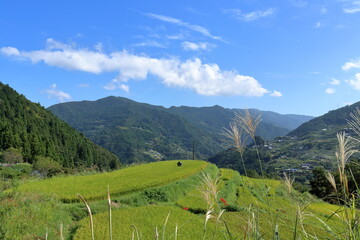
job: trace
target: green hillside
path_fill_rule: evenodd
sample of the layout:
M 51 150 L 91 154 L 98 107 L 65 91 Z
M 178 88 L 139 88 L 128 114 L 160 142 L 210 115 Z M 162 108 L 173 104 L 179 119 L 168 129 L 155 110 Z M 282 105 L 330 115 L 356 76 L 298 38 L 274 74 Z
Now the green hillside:
M 110 185 L 111 198 L 113 239 L 150 239 L 154 237 L 157 228 L 159 239 L 199 239 L 203 238 L 226 239 L 242 239 L 247 235 L 247 239 L 274 239 L 276 232 L 283 239 L 291 239 L 295 236 L 304 239 L 332 239 L 333 234 L 343 235 L 342 214 L 333 215 L 340 207 L 321 202 L 306 193 L 301 194 L 292 189 L 288 189 L 282 181 L 266 179 L 254 179 L 240 176 L 238 172 L 228 169 L 218 169 L 215 165 L 200 161 L 189 161 L 181 160 L 182 166 L 177 166 L 177 161 L 166 161 L 136 166 L 113 172 L 113 178 L 106 174 L 99 174 L 84 176 L 57 177 L 52 180 L 59 185 L 58 189 L 47 180 L 22 183 L 18 188 L 8 191 L 7 195 L 0 194 L 0 219 L 2 223 L 0 227 L 0 239 L 25 239 L 31 235 L 43 239 L 47 231 L 49 239 L 59 239 L 59 225 L 63 227 L 62 233 L 65 239 L 91 239 L 91 231 L 89 227 L 89 221 L 82 203 L 68 203 L 58 202 L 61 196 L 45 194 L 43 186 L 48 186 L 47 191 L 62 194 L 62 185 L 67 186 L 69 192 L 76 196 L 80 186 L 85 186 L 95 194 L 99 192 L 105 197 L 107 187 L 90 187 L 97 181 L 104 185 Z M 108 201 L 92 199 L 91 193 L 83 193 L 92 210 L 95 235 L 95 239 L 109 239 Z M 43 189 L 35 192 L 28 189 Z M 210 217 L 205 226 L 206 216 Z M 207 177 L 208 183 L 203 182 Z M 212 211 L 208 212 L 210 206 Z
M 9 150 L 9 154 L 20 152 L 22 156 L 17 159 L 32 163 L 36 162 L 38 157 L 48 157 L 57 162 L 63 167 L 74 168 L 96 166 L 101 169 L 105 169 L 116 168 L 119 163 L 119 159 L 108 151 L 96 145 L 86 138 L 63 121 L 39 105 L 31 102 L 7 85 L 0 83 L 0 153 Z
M 114 97 L 109 97 L 96 101 L 73 102 L 54 105 L 49 108 L 49 110 L 91 139 L 91 140 L 114 153 L 126 162 L 149 161 L 168 159 L 191 158 L 193 147 L 193 141 L 196 145 L 195 153 L 197 158 L 204 158 L 204 156 L 209 156 L 222 149 L 220 144 L 219 139 L 214 138 L 205 131 L 196 127 L 177 115 L 168 112 L 165 108 L 136 102 L 124 98 Z
M 198 108 L 186 107 L 172 107 L 168 109 L 163 107 L 140 103 L 125 98 L 115 97 L 108 97 L 95 101 L 70 102 L 59 104 L 49 107 L 52 112 L 88 137 L 94 142 L 116 154 L 126 163 L 142 161 L 153 161 L 167 159 L 192 158 L 193 146 L 196 158 L 203 159 L 227 148 L 222 132 L 224 127 L 228 127 L 238 110 L 225 109 L 219 106 Z M 265 111 L 264 121 L 260 124 L 257 134 L 266 139 L 271 139 L 278 136 L 283 136 L 292 130 L 285 127 L 297 125 L 312 117 L 292 115 L 288 116 Z
M 223 128 L 228 128 L 230 122 L 232 122 L 236 113 L 244 114 L 244 109 L 228 109 L 220 106 L 206 107 L 190 107 L 182 106 L 180 107 L 172 107 L 168 109 L 171 113 L 177 114 L 185 118 L 190 122 L 200 128 L 203 128 L 214 133 L 221 133 Z M 256 115 L 261 114 L 262 121 L 257 130 L 257 135 L 265 139 L 269 140 L 279 136 L 283 136 L 285 135 L 299 126 L 303 123 L 312 119 L 314 117 L 292 114 L 284 115 L 268 111 L 262 111 L 254 109 L 249 109 L 250 113 Z

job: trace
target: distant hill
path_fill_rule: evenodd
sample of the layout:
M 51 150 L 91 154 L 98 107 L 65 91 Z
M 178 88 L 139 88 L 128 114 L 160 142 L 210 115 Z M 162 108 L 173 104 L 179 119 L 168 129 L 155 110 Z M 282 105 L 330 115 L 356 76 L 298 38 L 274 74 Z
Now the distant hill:
M 180 115 L 198 127 L 213 132 L 220 133 L 223 128 L 228 128 L 230 123 L 234 118 L 236 113 L 244 113 L 244 109 L 228 109 L 217 105 L 212 107 L 199 107 L 201 108 L 183 106 L 179 107 L 172 107 L 168 109 L 171 112 Z M 262 111 L 255 109 L 249 109 L 250 113 L 256 115 L 261 114 L 262 121 L 259 126 L 256 134 L 267 140 L 269 140 L 279 136 L 283 136 L 303 123 L 313 119 L 313 117 L 309 116 L 290 114 L 284 115 L 269 111 Z
M 193 142 L 195 142 L 196 152 L 196 157 L 201 159 L 205 155 L 210 155 L 221 149 L 218 139 L 214 139 L 206 132 L 197 128 L 180 116 L 170 113 L 163 107 L 140 103 L 125 98 L 115 97 L 109 97 L 94 101 L 73 102 L 58 104 L 50 107 L 49 110 L 80 131 L 96 143 L 108 149 L 118 155 L 127 162 L 148 161 L 152 161 L 164 159 L 170 159 L 191 158 L 192 154 Z
M 0 152 L 12 148 L 19 149 L 25 161 L 32 163 L 38 156 L 45 157 L 49 157 L 60 164 L 64 167 L 74 168 L 81 167 L 89 167 L 95 165 L 102 169 L 107 169 L 114 168 L 120 163 L 118 158 L 107 150 L 96 145 L 86 138 L 80 133 L 61 120 L 41 106 L 31 102 L 7 85 L 0 83 Z
M 335 152 L 338 144 L 336 134 L 343 131 L 350 135 L 354 134 L 347 123 L 347 119 L 350 119 L 350 113 L 354 112 L 356 108 L 360 108 L 360 102 L 334 110 L 330 111 L 323 115 L 312 119 L 302 124 L 285 136 L 280 136 L 272 140 L 266 142 L 261 148 L 261 152 L 267 157 L 261 159 L 265 161 L 269 172 L 277 171 L 278 172 L 288 169 L 298 169 L 301 171 L 303 164 L 313 167 L 316 166 L 323 166 L 328 169 L 332 169 L 336 162 L 335 156 Z M 240 158 L 236 152 L 232 151 L 223 151 L 209 158 L 208 161 L 215 163 L 221 167 L 228 167 L 242 172 Z M 245 158 L 246 167 L 254 169 L 253 163 Z M 268 117 L 264 112 L 262 115 L 264 120 Z M 305 171 L 303 175 L 309 175 Z M 269 118 L 270 121 L 276 118 Z
M 293 168 L 298 167 L 299 164 L 307 162 L 314 166 L 318 165 L 322 165 L 326 168 L 331 168 L 336 162 L 335 157 L 335 153 L 338 144 L 336 134 L 343 131 L 350 135 L 354 135 L 347 122 L 350 118 L 350 114 L 360 107 L 360 102 L 334 110 L 333 110 L 321 116 L 304 123 L 294 130 L 290 132 L 287 136 L 278 138 L 273 141 L 271 145 L 272 157 L 274 165 L 278 167 L 287 165 L 288 168 Z
M 350 117 L 350 113 L 354 112 L 358 108 L 360 107 L 360 102 L 350 105 L 334 110 L 330 111 L 322 116 L 315 118 L 301 125 L 297 128 L 292 131 L 287 135 L 292 136 L 303 137 L 314 133 L 318 133 L 322 135 L 326 135 L 330 132 L 336 133 L 337 130 L 340 130 L 348 127 L 347 125 L 347 121 Z
M 193 146 L 196 158 L 203 159 L 227 148 L 224 137 L 221 133 L 223 128 L 228 126 L 234 117 L 236 110 L 226 109 L 219 106 L 199 108 L 185 107 L 175 107 L 167 108 L 136 102 L 122 97 L 109 97 L 94 101 L 87 101 L 63 103 L 50 106 L 49 110 L 101 146 L 110 150 L 126 162 L 149 161 L 168 159 L 192 158 Z M 267 139 L 286 135 L 290 130 L 262 121 L 258 134 Z

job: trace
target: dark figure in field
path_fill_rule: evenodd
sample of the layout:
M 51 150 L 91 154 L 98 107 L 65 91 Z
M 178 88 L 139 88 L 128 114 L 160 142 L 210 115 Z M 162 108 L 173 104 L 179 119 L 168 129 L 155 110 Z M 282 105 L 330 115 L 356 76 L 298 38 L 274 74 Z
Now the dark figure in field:
M 181 162 L 177 162 L 177 166 L 180 167 L 182 166 L 182 163 Z

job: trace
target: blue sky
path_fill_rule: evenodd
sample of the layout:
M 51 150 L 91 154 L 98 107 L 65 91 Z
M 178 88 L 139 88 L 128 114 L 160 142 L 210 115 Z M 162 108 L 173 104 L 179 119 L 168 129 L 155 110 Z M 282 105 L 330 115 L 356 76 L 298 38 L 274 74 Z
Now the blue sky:
M 191 1 L 187 0 L 121 1 L 32 1 L 0 0 L 0 81 L 8 84 L 31 100 L 47 107 L 60 102 L 88 100 L 94 100 L 112 95 L 126 97 L 136 101 L 165 106 L 206 106 L 219 105 L 230 108 L 255 108 L 283 113 L 293 113 L 318 116 L 337 108 L 360 101 L 360 0 L 329 0 L 325 1 L 285 0 Z

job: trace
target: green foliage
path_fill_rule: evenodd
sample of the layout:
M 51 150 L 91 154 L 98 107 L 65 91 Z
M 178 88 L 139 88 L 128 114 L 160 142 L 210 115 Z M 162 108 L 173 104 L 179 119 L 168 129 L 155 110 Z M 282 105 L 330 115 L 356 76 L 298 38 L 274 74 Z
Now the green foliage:
M 57 162 L 53 161 L 51 158 L 47 157 L 37 157 L 34 164 L 33 165 L 33 169 L 37 171 L 43 176 L 47 177 L 51 177 L 61 172 L 62 170 L 62 169 L 61 165 Z
M 77 194 L 81 194 L 86 199 L 105 199 L 107 186 L 109 186 L 113 195 L 127 194 L 133 192 L 160 185 L 185 178 L 195 174 L 204 169 L 208 163 L 201 161 L 192 161 L 188 160 L 183 162 L 183 166 L 179 167 L 176 165 L 177 161 L 156 162 L 148 164 L 135 166 L 111 172 L 84 176 L 78 176 L 60 177 L 24 183 L 17 188 L 21 192 L 31 192 L 35 191 L 47 195 L 54 195 L 66 202 L 70 202 L 79 201 Z
M 116 154 L 125 163 L 144 161 L 152 161 L 168 159 L 191 159 L 194 144 L 196 159 L 203 159 L 225 149 L 224 137 L 221 133 L 223 128 L 228 126 L 237 110 L 226 109 L 218 106 L 201 108 L 181 107 L 172 107 L 168 109 L 157 106 L 135 102 L 125 98 L 115 97 L 108 97 L 92 102 L 88 101 L 64 103 L 51 106 L 49 110 L 91 139 L 94 142 Z M 296 126 L 310 118 L 301 116 L 288 116 L 266 112 L 267 120 L 260 125 L 258 134 L 267 139 L 285 135 L 289 130 L 282 127 L 285 122 L 296 122 Z M 270 123 L 272 117 L 276 118 Z
M 312 181 L 311 179 L 310 184 L 311 188 L 310 193 L 318 197 L 319 198 L 323 199 L 327 197 L 333 192 L 333 188 L 330 183 L 326 177 L 326 173 L 323 167 L 315 167 L 312 172 L 313 176 Z
M 11 148 L 8 149 L 0 155 L 0 162 L 12 164 L 18 163 L 22 163 L 23 161 L 23 155 L 22 155 L 20 150 L 16 149 L 11 147 Z
M 60 164 L 61 166 L 74 168 L 89 167 L 95 164 L 100 169 L 108 169 L 116 167 L 119 160 L 112 154 L 106 150 L 94 144 L 64 122 L 60 120 L 51 113 L 39 105 L 31 102 L 8 86 L 0 83 L 0 151 L 5 151 L 5 157 L 14 161 L 20 160 L 20 151 L 24 161 L 32 163 L 37 156 L 45 157 L 49 157 Z M 19 150 L 18 152 L 14 148 Z
M 164 233 L 164 239 L 175 239 L 175 228 L 178 227 L 177 232 L 177 239 L 202 239 L 204 234 L 204 218 L 191 213 L 182 209 L 171 206 L 143 206 L 145 207 L 132 208 L 113 211 L 113 226 L 116 226 L 113 231 L 114 239 L 131 239 L 134 233 L 134 238 L 138 240 L 137 235 L 141 236 L 141 239 L 154 239 L 155 234 L 155 230 L 157 227 L 161 240 Z M 107 213 L 103 213 L 94 216 L 95 234 L 95 239 L 109 239 L 108 221 L 108 217 Z M 90 239 L 91 237 L 88 225 L 88 219 L 84 219 L 81 223 L 80 227 L 74 236 L 74 240 Z M 215 229 L 215 224 L 210 224 L 209 223 L 206 238 L 213 237 L 216 239 L 221 239 L 222 234 L 218 232 L 213 236 Z M 164 225 L 165 219 L 169 213 L 169 218 L 165 228 Z
M 71 226 L 72 220 L 70 215 L 64 208 L 62 204 L 55 199 L 44 197 L 35 193 L 27 193 L 29 194 L 0 195 L 0 239 L 7 240 L 34 239 L 45 239 L 46 231 L 48 234 L 48 239 L 58 239 L 59 237 L 60 225 L 63 224 L 63 234 L 67 236 Z
M 17 179 L 15 180 L 26 178 L 28 178 L 32 172 L 32 165 L 27 163 L 23 163 L 21 164 L 17 164 L 10 166 L 4 167 L 6 166 L 0 166 L 0 179 L 6 180 Z

